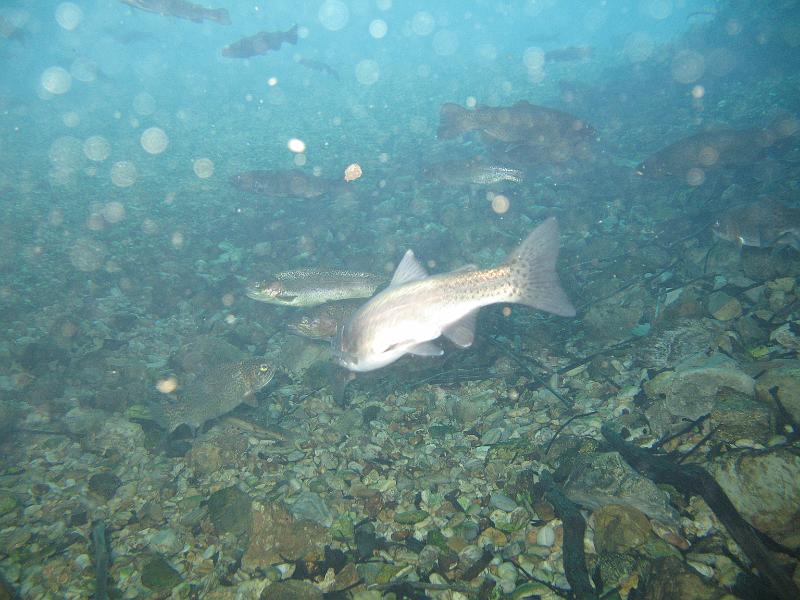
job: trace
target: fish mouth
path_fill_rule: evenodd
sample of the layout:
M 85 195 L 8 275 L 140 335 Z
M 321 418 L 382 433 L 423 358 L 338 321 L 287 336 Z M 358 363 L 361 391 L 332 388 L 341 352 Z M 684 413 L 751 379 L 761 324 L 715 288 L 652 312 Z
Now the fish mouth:
M 248 287 L 245 292 L 247 297 L 251 299 L 262 301 L 262 300 L 270 298 L 269 294 L 265 294 L 262 290 L 252 287 Z

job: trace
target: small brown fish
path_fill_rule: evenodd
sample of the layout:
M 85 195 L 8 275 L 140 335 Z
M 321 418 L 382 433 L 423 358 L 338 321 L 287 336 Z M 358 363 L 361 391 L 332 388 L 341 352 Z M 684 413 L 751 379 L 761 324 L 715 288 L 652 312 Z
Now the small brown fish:
M 590 58 L 593 53 L 593 48 L 589 46 L 569 46 L 569 47 L 547 51 L 544 56 L 546 62 L 566 62 L 582 60 Z
M 300 336 L 315 340 L 330 341 L 335 335 L 342 323 L 361 305 L 362 301 L 343 301 L 323 304 L 302 317 L 298 320 L 288 325 L 290 330 Z
M 231 21 L 227 10 L 223 8 L 215 9 L 209 8 L 184 0 L 119 0 L 123 3 L 134 8 L 147 12 L 184 19 L 199 23 L 205 20 L 213 21 L 223 25 L 230 25 Z
M 470 131 L 479 131 L 490 141 L 529 144 L 539 146 L 552 146 L 567 140 L 576 142 L 597 136 L 595 130 L 585 122 L 574 116 L 555 109 L 531 104 L 523 100 L 510 107 L 492 107 L 480 106 L 472 111 L 451 103 L 445 103 L 440 110 L 440 123 L 437 133 L 438 139 L 451 139 Z
M 751 164 L 764 156 L 768 148 L 774 139 L 766 130 L 756 128 L 741 130 L 727 128 L 701 132 L 679 140 L 658 151 L 639 164 L 635 170 L 638 175 L 654 179 L 673 177 L 685 178 L 694 168 L 704 172 L 714 169 L 745 166 Z
M 800 209 L 789 207 L 773 199 L 765 198 L 755 203 L 731 208 L 714 223 L 712 229 L 715 236 L 740 245 L 761 248 L 784 246 L 788 245 L 800 251 Z
M 663 148 L 640 163 L 635 171 L 638 175 L 656 179 L 675 177 L 685 179 L 691 176 L 694 169 L 701 174 L 714 169 L 746 167 L 769 155 L 781 155 L 797 147 L 800 122 L 794 115 L 785 114 L 775 118 L 767 127 L 742 129 L 724 128 L 710 129 L 679 140 Z
M 298 64 L 312 70 L 322 72 L 332 77 L 337 81 L 341 80 L 340 79 L 339 73 L 332 67 L 325 63 L 311 59 L 300 57 L 297 61 Z
M 257 170 L 240 173 L 232 177 L 230 181 L 233 186 L 243 191 L 271 198 L 317 198 L 338 190 L 345 183 L 311 175 L 301 170 Z
M 183 389 L 179 389 L 175 399 L 165 399 L 162 403 L 163 414 L 162 423 L 170 434 L 182 424 L 188 424 L 194 431 L 200 428 L 205 422 L 219 417 L 231 411 L 242 403 L 255 404 L 255 394 L 269 383 L 275 375 L 276 367 L 263 359 L 252 358 L 232 363 L 221 363 L 210 368 Z
M 498 165 L 486 164 L 478 160 L 455 160 L 429 164 L 423 170 L 423 177 L 435 181 L 444 185 L 457 186 L 472 184 L 481 185 L 488 185 L 500 183 L 506 181 L 516 183 L 520 183 L 523 179 L 522 171 Z
M 265 54 L 270 51 L 275 51 L 279 50 L 283 43 L 295 45 L 297 41 L 297 34 L 298 26 L 294 25 L 292 28 L 284 32 L 269 32 L 263 31 L 251 36 L 243 38 L 238 41 L 231 44 L 222 49 L 221 54 L 226 57 L 235 58 L 248 58 L 253 56 Z

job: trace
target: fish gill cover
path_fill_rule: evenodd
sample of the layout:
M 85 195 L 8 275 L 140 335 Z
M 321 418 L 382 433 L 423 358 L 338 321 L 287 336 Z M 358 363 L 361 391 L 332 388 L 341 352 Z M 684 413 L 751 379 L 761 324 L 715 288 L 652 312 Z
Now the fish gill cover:
M 741 597 L 796 598 L 800 462 L 798 458 L 800 211 L 799 95 L 800 15 L 792 2 L 646 0 L 592 3 L 569 0 L 481 0 L 438 2 L 387 0 L 231 1 L 221 0 L 5 0 L 0 12 L 0 597 L 407 597 Z

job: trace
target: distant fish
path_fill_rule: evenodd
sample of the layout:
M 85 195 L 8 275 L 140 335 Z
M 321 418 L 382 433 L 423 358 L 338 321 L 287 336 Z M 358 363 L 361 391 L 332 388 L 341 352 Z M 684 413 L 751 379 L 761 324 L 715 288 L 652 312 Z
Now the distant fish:
M 769 127 L 741 129 L 722 128 L 705 131 L 677 140 L 648 157 L 637 166 L 636 173 L 641 176 L 654 179 L 674 177 L 685 179 L 694 168 L 704 173 L 710 170 L 748 166 L 764 157 L 772 151 L 782 151 L 791 146 L 798 133 L 798 120 L 792 117 L 781 117 L 773 122 Z
M 178 390 L 175 399 L 164 398 L 161 404 L 163 414 L 159 415 L 162 424 L 170 433 L 183 424 L 189 425 L 195 432 L 206 422 L 219 417 L 231 411 L 242 403 L 255 404 L 255 394 L 269 383 L 277 370 L 274 365 L 262 359 L 255 358 L 231 363 L 223 363 L 211 367 L 185 388 Z
M 575 316 L 575 310 L 561 287 L 556 270 L 556 262 L 559 251 L 559 232 L 556 220 L 551 217 L 535 228 L 502 265 L 480 271 L 472 264 L 444 274 L 429 276 L 416 259 L 412 251 L 408 250 L 397 268 L 389 287 L 364 304 L 342 327 L 332 342 L 334 360 L 351 371 L 370 371 L 388 365 L 406 354 L 429 356 L 442 355 L 442 350 L 431 342 L 443 335 L 460 347 L 469 347 L 473 343 L 477 312 L 481 307 L 497 303 L 518 303 L 563 316 Z
M 582 60 L 590 58 L 593 53 L 593 48 L 589 46 L 570 46 L 565 48 L 557 49 L 545 52 L 544 57 L 546 62 L 566 62 Z
M 208 20 L 224 25 L 230 25 L 231 21 L 227 10 L 223 8 L 215 9 L 207 8 L 185 0 L 120 0 L 120 2 L 140 10 L 161 15 L 185 19 L 198 23 Z
M 288 325 L 290 330 L 300 336 L 315 340 L 324 340 L 328 341 L 332 339 L 343 322 L 360 306 L 361 302 L 357 301 L 343 302 L 330 302 L 317 307 L 310 313 L 304 315 L 296 321 Z
M 701 132 L 679 140 L 663 148 L 642 161 L 636 168 L 637 175 L 653 179 L 672 177 L 685 178 L 692 169 L 699 169 L 704 172 L 713 169 L 745 166 L 751 164 L 765 155 L 770 140 L 761 129 L 738 130 L 732 129 L 722 129 L 711 131 Z
M 340 81 L 340 76 L 336 70 L 327 64 L 322 62 L 311 59 L 301 57 L 301 58 L 297 60 L 297 63 L 309 69 L 322 72 L 333 77 L 336 81 Z
M 334 181 L 312 175 L 300 170 L 295 169 L 291 170 L 257 170 L 240 173 L 232 177 L 230 181 L 233 186 L 243 191 L 272 198 L 303 198 L 307 199 L 320 197 L 343 188 L 343 182 Z
M 284 32 L 269 32 L 263 31 L 251 36 L 243 38 L 223 48 L 221 52 L 223 56 L 233 58 L 248 58 L 253 56 L 265 54 L 270 51 L 275 51 L 279 50 L 283 43 L 296 45 L 298 25 L 294 25 L 292 28 Z
M 526 101 L 521 101 L 510 107 L 489 107 L 483 106 L 470 110 L 451 103 L 443 104 L 440 110 L 440 123 L 437 134 L 439 139 L 451 139 L 470 131 L 479 131 L 490 141 L 531 144 L 537 146 L 554 146 L 566 140 L 573 142 L 594 137 L 596 133 L 592 127 L 577 117 L 555 109 L 530 104 Z
M 0 14 L 0 36 L 6 39 L 12 40 L 22 45 L 26 45 L 28 34 L 20 27 L 19 27 Z
M 483 185 L 497 184 L 505 181 L 519 184 L 523 179 L 522 171 L 498 165 L 485 164 L 478 160 L 471 160 L 455 160 L 429 164 L 423 170 L 423 176 L 429 179 L 445 185 L 457 186 L 470 184 Z
M 249 298 L 263 302 L 288 306 L 310 307 L 333 301 L 357 298 L 366 298 L 372 296 L 377 288 L 383 281 L 382 277 L 373 273 L 334 269 L 320 269 L 310 268 L 279 273 L 267 280 L 252 282 L 247 288 L 246 293 Z
M 714 223 L 712 229 L 715 236 L 740 245 L 761 248 L 791 246 L 800 252 L 800 209 L 790 207 L 771 199 L 763 199 L 755 203 L 731 208 Z

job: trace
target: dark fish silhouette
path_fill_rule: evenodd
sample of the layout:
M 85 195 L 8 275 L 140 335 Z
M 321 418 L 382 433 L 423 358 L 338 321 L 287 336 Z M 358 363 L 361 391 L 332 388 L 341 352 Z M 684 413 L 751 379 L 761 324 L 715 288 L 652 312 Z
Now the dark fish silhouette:
M 342 301 L 340 302 L 328 302 L 317 307 L 309 313 L 304 315 L 297 320 L 288 324 L 288 328 L 296 334 L 310 339 L 331 341 L 342 323 L 360 307 L 362 301 Z
M 195 22 L 202 22 L 206 20 L 214 21 L 223 25 L 230 25 L 231 23 L 228 11 L 224 8 L 214 9 L 204 7 L 185 0 L 120 0 L 120 2 L 143 11 L 150 12 L 164 16 L 170 16 L 189 20 Z
M 234 58 L 246 58 L 258 55 L 265 54 L 270 51 L 275 51 L 279 50 L 283 43 L 292 44 L 296 44 L 297 40 L 297 32 L 298 26 L 294 25 L 292 28 L 284 32 L 260 32 L 254 35 L 240 39 L 240 40 L 223 48 L 221 52 L 223 56 Z
M 569 46 L 569 47 L 547 51 L 544 56 L 546 62 L 566 62 L 582 60 L 592 57 L 593 52 L 593 48 L 589 46 Z
M 765 155 L 767 149 L 771 142 L 765 131 L 758 129 L 737 130 L 732 129 L 701 132 L 679 140 L 652 154 L 636 167 L 636 174 L 655 179 L 670 177 L 685 177 L 693 168 L 705 171 L 722 167 L 739 167 L 751 164 Z
M 679 140 L 658 151 L 640 163 L 636 169 L 638 175 L 656 179 L 671 177 L 685 178 L 691 170 L 698 169 L 705 173 L 714 169 L 744 167 L 750 165 L 774 151 L 781 152 L 791 147 L 798 133 L 798 121 L 792 117 L 782 117 L 775 120 L 769 127 L 741 129 L 723 128 L 704 131 Z
M 592 127 L 577 117 L 555 109 L 531 104 L 523 100 L 510 107 L 494 107 L 480 106 L 472 111 L 451 103 L 445 103 L 440 110 L 440 123 L 437 133 L 438 139 L 450 139 L 472 130 L 480 131 L 489 141 L 530 144 L 540 146 L 551 146 L 565 139 L 576 141 L 594 137 L 596 133 Z
M 341 79 L 337 71 L 325 63 L 311 59 L 301 58 L 297 62 L 301 65 L 312 70 L 319 71 L 331 76 L 338 81 Z
M 773 199 L 765 198 L 755 203 L 731 208 L 713 224 L 713 231 L 716 236 L 743 246 L 763 248 L 790 245 L 800 252 L 800 209 L 789 207 Z
M 22 45 L 25 45 L 27 40 L 28 34 L 22 29 L 4 17 L 0 15 L 0 36 L 6 39 L 13 40 Z
M 240 173 L 232 177 L 230 181 L 232 185 L 243 191 L 272 198 L 316 198 L 343 188 L 344 182 L 335 181 L 311 175 L 299 170 L 256 170 Z

